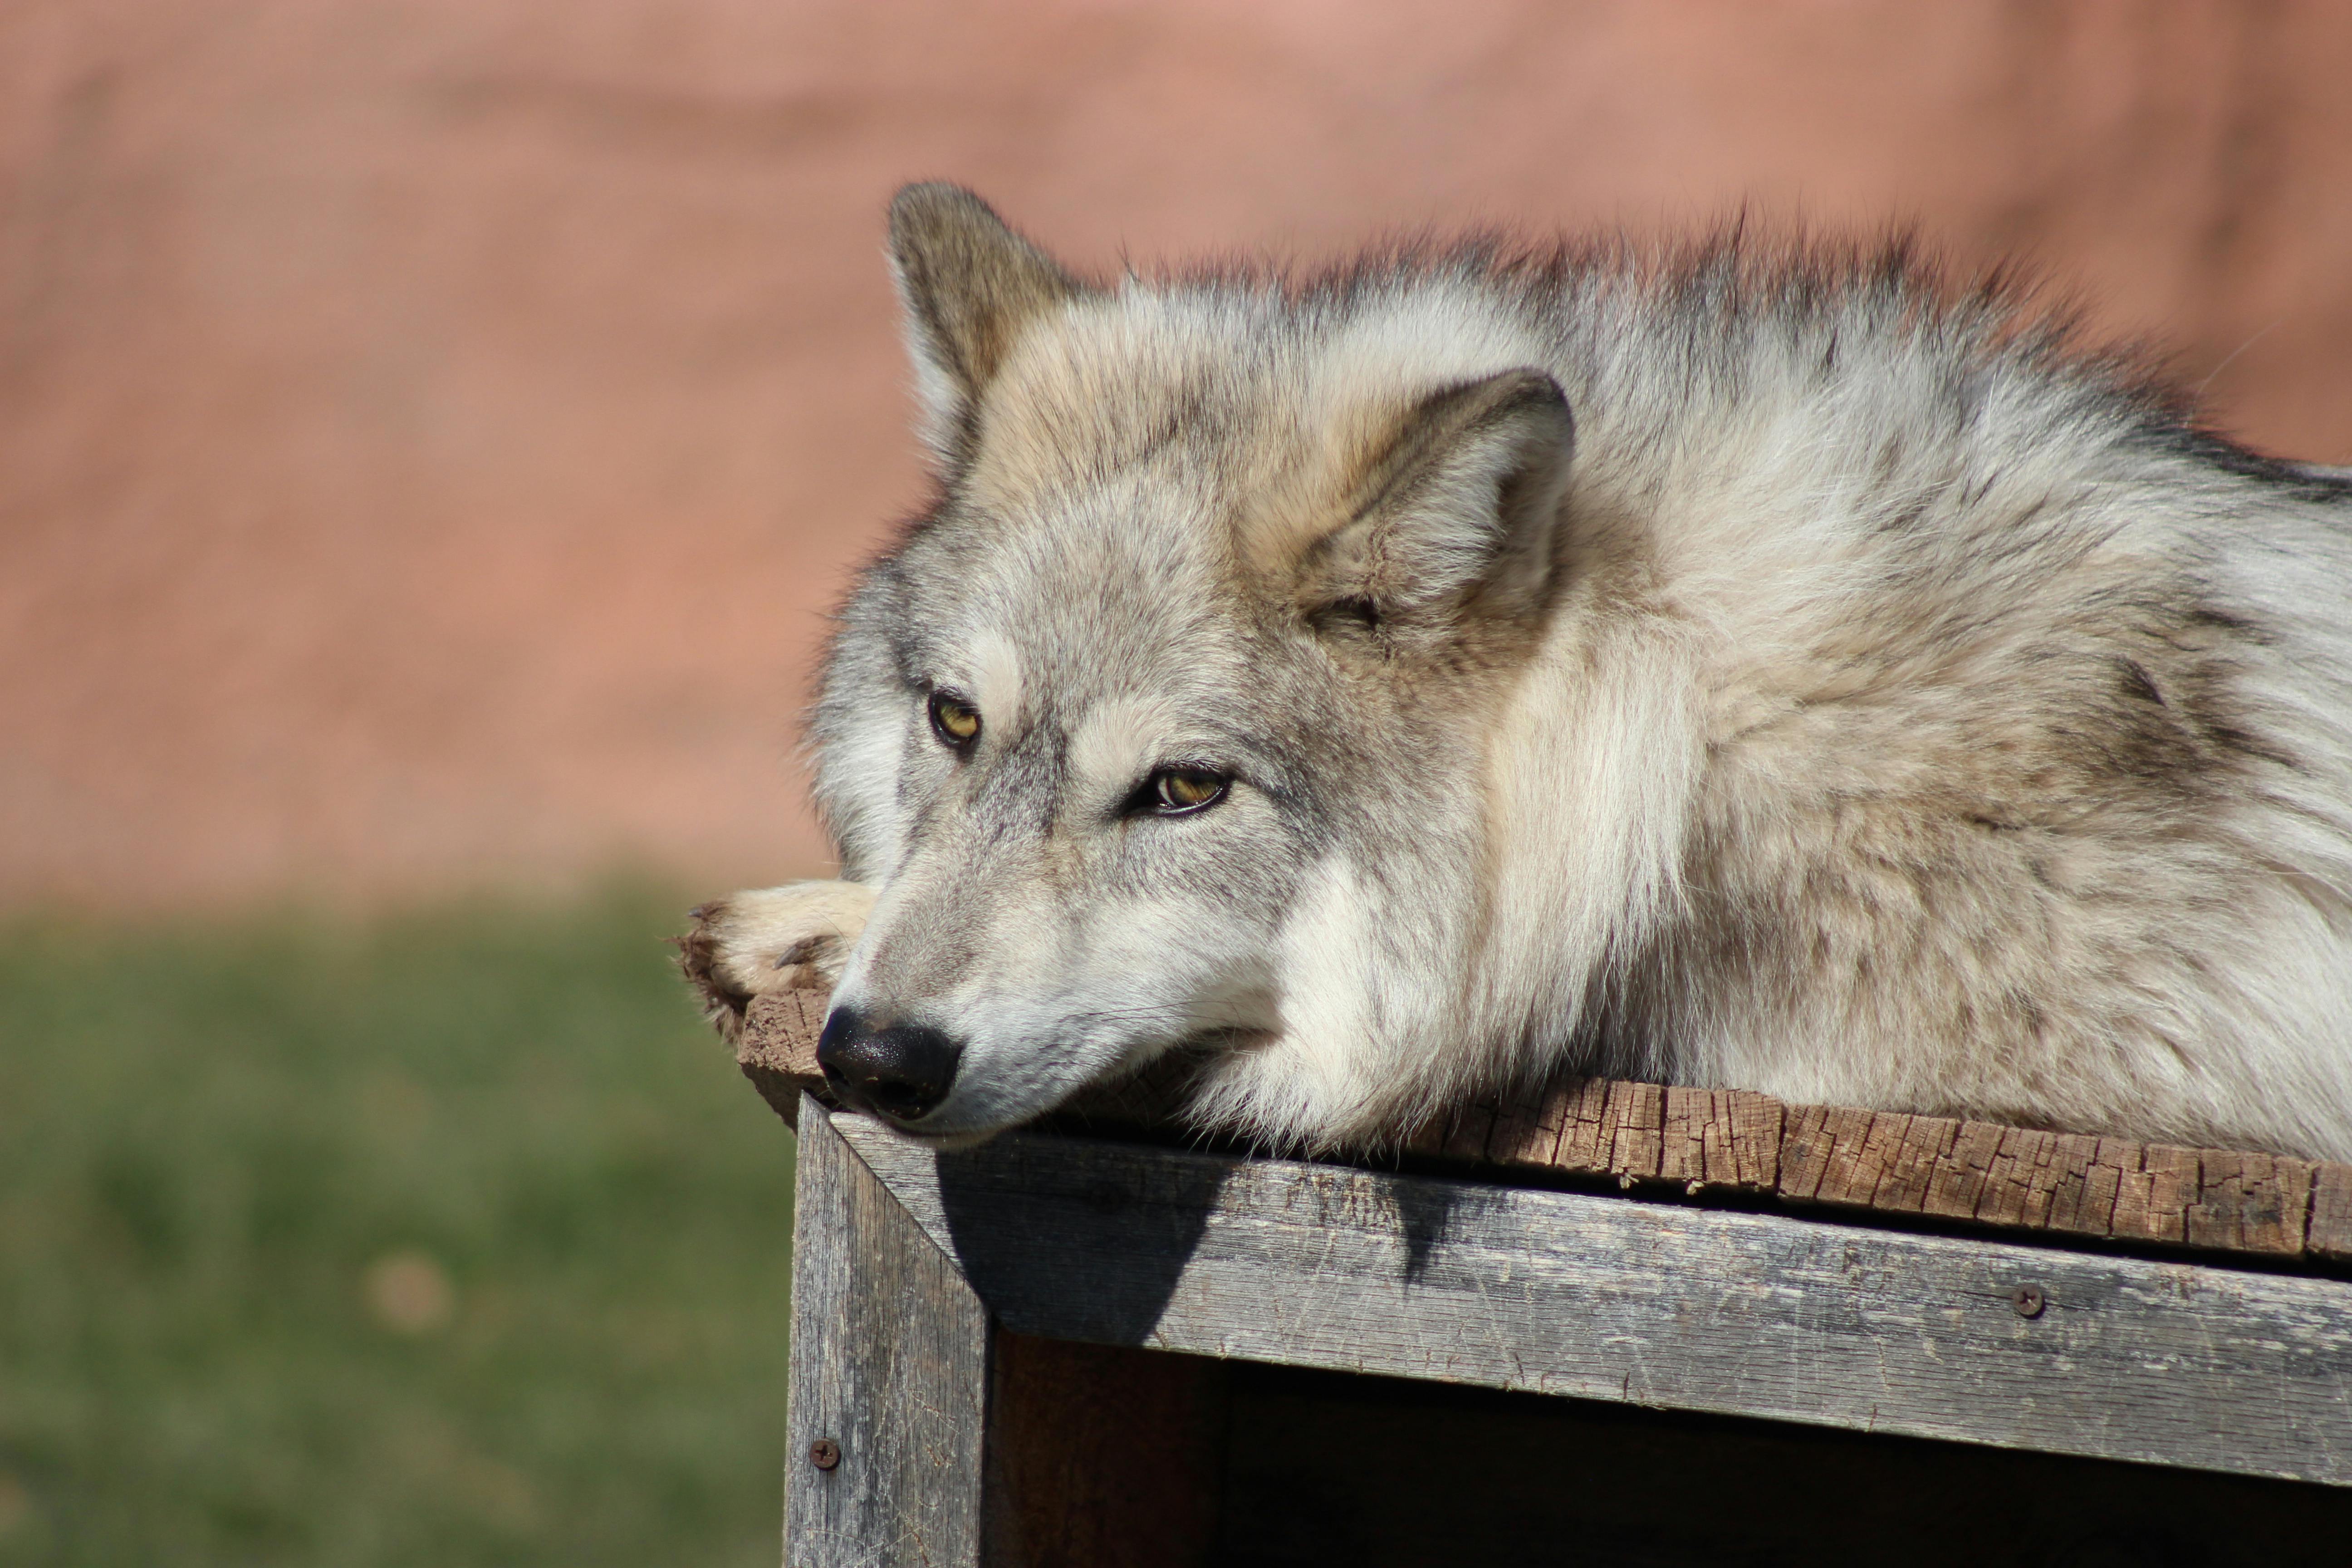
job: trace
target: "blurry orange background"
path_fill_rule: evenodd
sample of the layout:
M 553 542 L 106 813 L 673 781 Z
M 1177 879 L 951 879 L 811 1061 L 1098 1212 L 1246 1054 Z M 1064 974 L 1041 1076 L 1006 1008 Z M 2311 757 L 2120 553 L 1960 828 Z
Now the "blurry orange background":
M 620 866 L 716 889 L 824 868 L 790 748 L 824 621 L 854 564 L 922 494 L 878 236 L 882 204 L 903 179 L 959 178 L 1080 268 L 1202 249 L 1326 255 L 1380 230 L 1499 219 L 1522 227 L 1688 227 L 1739 205 L 1829 227 L 1913 220 L 1964 263 L 2020 252 L 2081 289 L 2103 332 L 2163 339 L 2225 426 L 2269 450 L 2352 461 L 2352 5 L 2335 4 L 1521 3 L 1517 0 L 949 4 L 887 0 L 16 0 L 0 10 L 0 904 L 187 909 L 292 896 L 383 901 L 490 886 L 562 886 Z

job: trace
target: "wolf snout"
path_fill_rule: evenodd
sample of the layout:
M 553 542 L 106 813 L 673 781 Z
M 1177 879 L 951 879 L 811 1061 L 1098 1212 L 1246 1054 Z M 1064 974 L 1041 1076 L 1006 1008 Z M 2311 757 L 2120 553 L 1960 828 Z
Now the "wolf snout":
M 845 1006 L 833 1009 L 818 1042 L 817 1061 L 829 1084 L 845 1101 L 902 1121 L 917 1120 L 929 1113 L 946 1098 L 957 1074 L 962 1046 L 940 1030 L 919 1024 L 896 1023 L 877 1027 L 855 1009 Z

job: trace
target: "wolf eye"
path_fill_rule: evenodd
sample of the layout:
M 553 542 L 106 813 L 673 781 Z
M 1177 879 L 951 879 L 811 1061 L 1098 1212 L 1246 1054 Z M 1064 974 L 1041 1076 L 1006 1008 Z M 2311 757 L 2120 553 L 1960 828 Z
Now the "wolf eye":
M 1213 805 L 1226 794 L 1231 781 L 1226 776 L 1203 769 L 1181 767 L 1160 769 L 1152 774 L 1148 785 L 1150 808 L 1159 815 L 1169 816 L 1193 813 Z
M 970 745 L 979 735 L 982 726 L 981 717 L 977 710 L 961 700 L 944 692 L 935 691 L 930 697 L 929 706 L 929 721 L 936 735 L 947 745 L 959 751 Z

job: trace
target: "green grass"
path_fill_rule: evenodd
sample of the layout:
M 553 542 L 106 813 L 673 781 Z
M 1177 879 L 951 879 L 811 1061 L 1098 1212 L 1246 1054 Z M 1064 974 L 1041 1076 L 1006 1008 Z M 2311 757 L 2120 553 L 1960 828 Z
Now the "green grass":
M 694 1015 L 658 940 L 681 923 L 674 901 L 619 891 L 568 910 L 466 908 L 353 926 L 294 917 L 142 926 L 23 919 L 0 929 L 0 1564 L 772 1564 L 780 1518 L 792 1141 Z

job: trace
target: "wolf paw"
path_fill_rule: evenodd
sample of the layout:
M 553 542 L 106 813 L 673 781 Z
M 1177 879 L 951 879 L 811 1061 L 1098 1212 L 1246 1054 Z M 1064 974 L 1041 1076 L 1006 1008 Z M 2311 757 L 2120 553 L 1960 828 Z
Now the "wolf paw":
M 774 888 L 740 892 L 691 910 L 694 925 L 678 942 L 681 969 L 702 999 L 706 1017 L 731 1042 L 739 1036 L 751 998 L 789 989 L 830 989 L 836 984 L 875 900 L 874 890 L 860 883 L 836 881 L 801 881 Z

